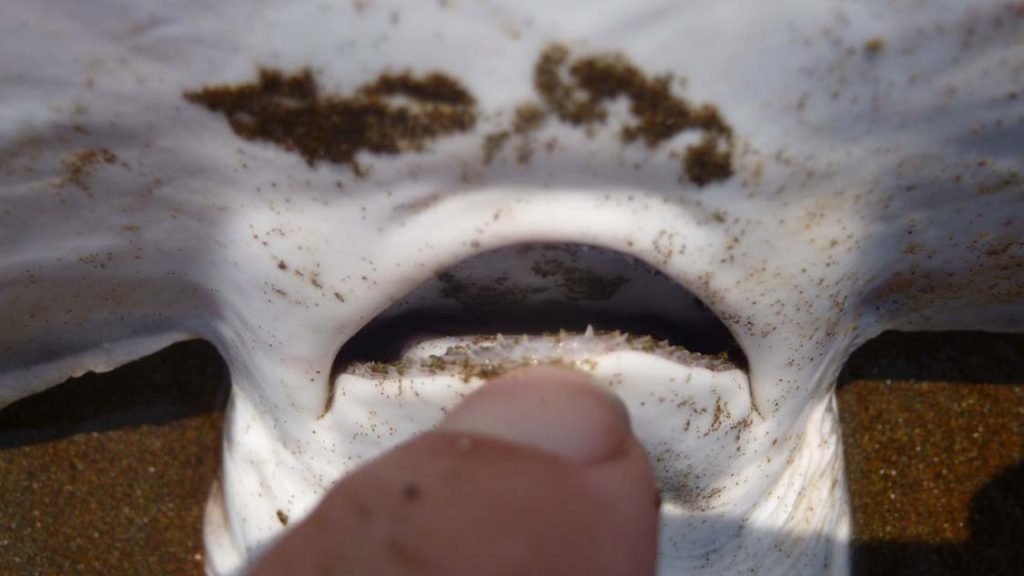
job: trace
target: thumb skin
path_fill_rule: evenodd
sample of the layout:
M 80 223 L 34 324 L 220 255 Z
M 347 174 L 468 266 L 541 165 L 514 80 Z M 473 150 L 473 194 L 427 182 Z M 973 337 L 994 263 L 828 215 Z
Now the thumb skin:
M 251 574 L 378 576 L 401 575 L 446 576 L 567 576 L 649 576 L 655 572 L 659 498 L 645 452 L 631 433 L 625 409 L 616 399 L 592 385 L 585 373 L 548 367 L 511 372 L 483 386 L 453 411 L 437 429 L 400 446 L 350 475 L 337 484 L 305 521 L 294 528 L 259 563 Z

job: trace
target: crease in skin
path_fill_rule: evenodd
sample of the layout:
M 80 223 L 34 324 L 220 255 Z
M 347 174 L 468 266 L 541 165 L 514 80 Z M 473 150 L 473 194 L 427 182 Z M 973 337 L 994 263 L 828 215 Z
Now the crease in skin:
M 1024 11 L 1006 0 L 906 6 L 873 0 L 855 5 L 808 0 L 593 3 L 583 10 L 574 2 L 427 3 L 369 2 L 220 2 L 215 8 L 177 1 L 10 1 L 0 26 L 0 346 L 0 405 L 90 370 L 107 370 L 180 339 L 202 337 L 216 345 L 231 372 L 221 480 L 211 496 L 204 529 L 209 573 L 238 574 L 277 538 L 308 514 L 331 485 L 367 459 L 437 423 L 495 365 L 484 352 L 459 353 L 470 333 L 420 333 L 415 354 L 464 359 L 470 369 L 410 373 L 374 372 L 334 364 L 344 346 L 422 286 L 438 282 L 438 294 L 413 306 L 433 313 L 447 305 L 480 319 L 464 289 L 478 273 L 459 264 L 525 246 L 585 247 L 643 262 L 687 294 L 663 300 L 653 286 L 628 295 L 641 273 L 568 253 L 561 262 L 614 281 L 588 291 L 578 269 L 570 291 L 557 283 L 572 273 L 541 265 L 533 296 L 547 306 L 590 296 L 578 317 L 547 313 L 534 331 L 586 335 L 586 314 L 621 312 L 615 320 L 695 302 L 671 322 L 681 329 L 711 315 L 743 355 L 735 369 L 707 370 L 679 351 L 661 354 L 617 343 L 566 358 L 534 332 L 537 362 L 552 357 L 586 371 L 624 399 L 664 494 L 658 568 L 665 574 L 846 574 L 850 524 L 833 385 L 849 352 L 884 329 L 1021 331 L 1024 322 L 1021 141 Z M 259 91 L 261 69 L 287 86 L 231 109 L 201 105 L 217 89 Z M 524 302 L 507 283 L 479 293 L 517 314 Z M 534 278 L 531 261 L 502 256 L 509 278 Z M 367 113 L 357 125 L 330 113 L 341 104 Z M 489 325 L 477 347 L 505 332 Z M 658 336 L 632 324 L 630 337 Z M 454 269 L 456 283 L 437 280 Z

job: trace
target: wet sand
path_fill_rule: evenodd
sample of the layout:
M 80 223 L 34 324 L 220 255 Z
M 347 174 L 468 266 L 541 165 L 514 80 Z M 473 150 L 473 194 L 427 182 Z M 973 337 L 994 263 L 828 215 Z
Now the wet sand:
M 222 411 L 228 383 L 225 367 L 211 346 L 200 341 L 180 344 L 109 374 L 84 376 L 0 411 L 0 574 L 202 574 L 201 523 L 203 503 L 217 468 Z M 968 332 L 933 335 L 886 335 L 864 346 L 849 362 L 840 381 L 839 399 L 855 525 L 854 574 L 1012 574 L 1024 563 L 1024 336 L 993 336 Z
M 222 410 L 228 385 L 226 368 L 212 346 L 198 341 L 181 344 L 107 374 L 83 376 L 0 411 L 0 575 L 68 574 L 111 575 L 146 574 L 203 575 L 201 528 L 204 501 L 219 464 Z

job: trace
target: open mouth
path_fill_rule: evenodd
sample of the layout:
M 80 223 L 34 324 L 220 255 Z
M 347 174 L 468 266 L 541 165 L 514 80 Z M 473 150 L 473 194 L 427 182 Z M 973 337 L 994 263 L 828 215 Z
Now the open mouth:
M 615 351 L 637 351 L 688 366 L 717 371 L 746 368 L 745 356 L 724 324 L 696 296 L 658 270 L 631 256 L 604 248 L 574 244 L 524 244 L 481 253 L 436 274 L 379 314 L 343 346 L 334 363 L 332 382 L 343 373 L 368 378 L 392 378 L 396 376 L 456 375 L 465 380 L 490 377 L 522 365 L 550 364 L 584 367 L 596 357 Z

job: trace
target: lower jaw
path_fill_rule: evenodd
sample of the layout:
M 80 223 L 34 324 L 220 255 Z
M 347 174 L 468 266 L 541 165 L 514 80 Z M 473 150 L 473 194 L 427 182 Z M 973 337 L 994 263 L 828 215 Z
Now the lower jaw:
M 371 458 L 393 445 L 436 425 L 448 410 L 485 381 L 512 369 L 542 364 L 574 368 L 591 374 L 596 384 L 615 392 L 628 405 L 635 434 L 648 450 L 666 501 L 693 509 L 712 509 L 722 495 L 713 488 L 730 466 L 750 434 L 763 423 L 752 409 L 748 375 L 724 354 L 702 354 L 647 337 L 588 330 L 584 332 L 526 336 L 466 336 L 429 339 L 410 347 L 396 362 L 352 362 L 334 381 L 334 400 L 319 422 L 330 430 L 325 433 L 343 440 L 358 461 Z

